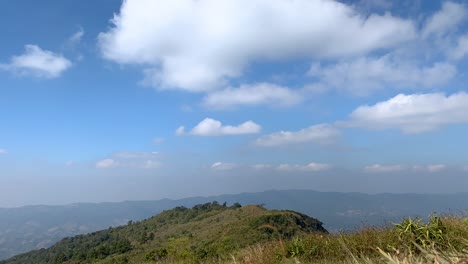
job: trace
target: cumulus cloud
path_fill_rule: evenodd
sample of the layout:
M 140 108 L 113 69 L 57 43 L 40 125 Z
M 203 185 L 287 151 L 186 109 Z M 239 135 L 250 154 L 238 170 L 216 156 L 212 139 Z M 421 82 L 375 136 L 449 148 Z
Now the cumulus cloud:
M 317 163 L 313 163 L 313 162 L 306 165 L 298 165 L 282 164 L 275 168 L 278 170 L 283 171 L 321 171 L 328 170 L 332 168 L 332 166 L 328 164 Z
M 9 63 L 5 64 L 0 64 L 0 69 L 6 70 L 22 76 L 24 75 L 37 77 L 38 78 L 43 78 L 50 79 L 59 77 L 62 73 L 72 66 L 72 63 L 67 59 L 61 55 L 53 52 L 41 49 L 39 46 L 33 45 L 26 45 L 24 54 L 12 57 Z
M 8 151 L 4 149 L 0 149 L 0 155 L 4 155 L 8 153 Z
M 267 104 L 281 106 L 288 106 L 296 104 L 302 100 L 302 96 L 298 92 L 285 87 L 269 83 L 257 83 L 259 84 L 247 85 L 242 85 L 237 88 L 229 88 L 212 92 L 205 96 L 203 103 L 206 107 L 215 108 L 229 108 L 237 106 L 250 105 L 256 105 Z
M 413 134 L 425 132 L 437 129 L 444 126 L 452 124 L 468 123 L 468 93 L 461 92 L 447 96 L 441 93 L 415 94 L 410 95 L 400 94 L 386 101 L 383 101 L 370 106 L 367 105 L 359 107 L 350 114 L 350 121 L 341 123 L 347 126 L 381 130 L 382 129 L 398 129 L 407 134 Z
M 440 36 L 450 32 L 456 30 L 458 25 L 462 23 L 466 19 L 467 11 L 463 4 L 447 1 L 443 3 L 441 10 L 437 12 L 428 19 L 421 33 L 423 38 L 425 38 L 431 35 L 436 35 Z
M 367 172 L 381 173 L 392 172 L 400 171 L 404 169 L 404 167 L 400 165 L 389 165 L 387 166 L 378 164 L 374 164 L 374 165 L 367 166 L 363 169 Z
M 201 136 L 222 136 L 231 135 L 254 134 L 261 132 L 261 126 L 250 120 L 236 126 L 227 125 L 223 125 L 220 121 L 209 118 L 205 118 L 191 130 L 188 134 L 192 135 Z M 176 135 L 181 135 L 186 134 L 185 129 L 182 125 L 176 131 Z
M 205 91 L 223 86 L 227 80 L 241 76 L 246 67 L 253 61 L 281 61 L 297 58 L 332 58 L 357 55 L 377 50 L 390 48 L 417 37 L 415 26 L 412 21 L 386 14 L 382 15 L 377 14 L 363 15 L 353 6 L 336 1 L 318 0 L 300 0 L 294 1 L 272 0 L 230 0 L 226 1 L 208 0 L 178 0 L 174 1 L 154 0 L 128 0 L 123 2 L 120 11 L 111 21 L 110 31 L 99 33 L 99 46 L 104 58 L 122 64 L 135 64 L 144 67 L 145 82 L 160 89 L 181 89 L 191 91 Z
M 220 162 L 216 162 L 211 165 L 211 169 L 216 170 L 224 171 L 227 170 L 231 170 L 237 167 L 237 164 L 231 163 Z
M 411 88 L 430 87 L 443 84 L 449 81 L 456 75 L 457 71 L 455 66 L 446 62 L 439 62 L 432 65 L 423 67 L 415 64 L 395 57 L 391 55 L 387 55 L 380 57 L 361 57 L 350 60 L 342 61 L 327 66 L 323 66 L 318 63 L 313 63 L 307 75 L 317 78 L 319 83 L 323 84 L 327 89 L 332 89 L 344 90 L 353 94 L 364 95 L 391 85 L 403 88 Z
M 150 169 L 159 168 L 162 164 L 160 161 L 160 154 L 157 152 L 141 152 L 123 151 L 121 152 L 117 152 L 111 155 L 111 157 L 101 160 L 96 163 L 96 168 L 109 168 L 120 167 L 133 168 Z
M 285 145 L 292 144 L 305 143 L 309 142 L 321 144 L 327 144 L 334 143 L 340 135 L 340 131 L 333 126 L 328 124 L 319 124 L 297 131 L 282 131 L 263 136 L 257 139 L 255 142 L 256 145 L 268 147 Z

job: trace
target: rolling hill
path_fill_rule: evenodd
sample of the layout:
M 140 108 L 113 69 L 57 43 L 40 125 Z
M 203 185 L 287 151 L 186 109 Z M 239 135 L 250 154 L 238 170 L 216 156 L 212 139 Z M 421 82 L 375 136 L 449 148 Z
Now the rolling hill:
M 269 209 L 288 209 L 293 210 L 316 217 L 324 222 L 324 227 L 331 232 L 343 229 L 347 230 L 354 229 L 367 225 L 383 225 L 389 222 L 398 222 L 403 218 L 409 216 L 427 217 L 434 212 L 459 215 L 464 213 L 468 208 L 468 193 L 452 194 L 375 194 L 320 192 L 305 190 L 285 190 L 283 191 L 272 191 L 203 197 L 195 197 L 177 200 L 166 199 L 154 201 L 132 201 L 112 203 L 82 204 L 75 204 L 59 206 L 28 206 L 16 208 L 0 208 L 0 260 L 31 250 L 49 247 L 64 237 L 78 235 L 127 224 L 129 220 L 137 221 L 150 217 L 165 210 L 179 206 L 191 207 L 195 205 L 212 201 L 247 204 L 262 204 Z
M 241 207 L 239 203 L 229 207 L 225 204 L 221 205 L 216 202 L 193 206 L 193 208 L 179 207 L 161 213 L 141 222 L 130 222 L 124 226 L 64 239 L 48 249 L 37 250 L 17 256 L 5 261 L 0 264 L 47 263 L 142 263 L 170 258 L 187 263 L 197 263 L 206 259 L 214 259 L 225 260 L 229 258 L 229 254 L 251 245 L 268 241 L 276 241 L 317 232 L 327 234 L 320 221 L 298 212 L 282 210 L 268 210 L 259 205 Z

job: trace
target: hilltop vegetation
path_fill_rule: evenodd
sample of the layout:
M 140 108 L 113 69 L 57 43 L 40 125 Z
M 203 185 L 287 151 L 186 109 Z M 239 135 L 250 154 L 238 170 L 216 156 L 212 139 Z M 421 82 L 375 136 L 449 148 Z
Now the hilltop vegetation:
M 383 228 L 368 227 L 357 231 L 323 235 L 319 234 L 313 234 L 302 237 L 296 237 L 283 243 L 271 242 L 247 248 L 240 252 L 233 263 L 243 263 L 247 264 L 260 263 L 318 263 L 323 264 L 348 263 L 357 264 L 361 263 L 368 264 L 380 263 L 397 264 L 423 263 L 446 264 L 468 264 L 468 218 L 454 217 L 441 217 L 433 215 L 428 222 L 424 222 L 420 219 L 405 219 L 401 223 Z
M 195 206 L 190 209 L 183 207 L 177 207 L 140 222 L 130 222 L 125 226 L 105 230 L 89 234 L 64 239 L 55 245 L 48 249 L 34 251 L 21 255 L 0 263 L 104 263 L 148 263 L 165 260 L 180 261 L 186 263 L 197 263 L 201 261 L 212 260 L 226 261 L 231 258 L 230 254 L 253 245 L 270 241 L 287 240 L 316 232 L 327 234 L 320 221 L 297 212 L 268 210 L 260 206 L 249 206 L 241 207 L 239 203 L 229 207 L 215 202 Z
M 16 208 L 0 209 L 0 260 L 8 258 L 21 253 L 36 249 L 47 248 L 64 238 L 126 224 L 130 220 L 140 221 L 169 209 L 179 206 L 192 207 L 197 204 L 201 204 L 213 201 L 247 204 L 264 204 L 267 209 L 289 209 L 313 216 L 324 222 L 324 226 L 327 230 L 335 232 L 342 230 L 355 230 L 365 226 L 381 226 L 388 222 L 398 222 L 407 217 L 427 217 L 432 212 L 449 213 L 460 213 L 467 209 L 468 199 L 468 193 L 443 195 L 435 194 L 380 194 L 374 195 L 355 193 L 340 193 L 318 192 L 307 190 L 284 190 L 205 197 L 195 197 L 178 200 L 139 201 L 111 203 L 87 204 L 77 204 L 58 206 L 31 206 Z
M 140 222 L 129 222 L 124 226 L 64 239 L 50 248 L 23 254 L 2 262 L 0 264 L 33 263 L 99 263 L 103 264 L 146 263 L 240 263 L 248 264 L 261 263 L 382 263 L 468 263 L 468 218 L 431 216 L 427 223 L 420 219 L 406 219 L 400 223 L 384 227 L 369 227 L 355 231 L 330 234 L 322 226 L 322 222 L 303 214 L 292 211 L 267 210 L 261 206 L 242 206 L 237 203 L 230 206 L 213 202 L 188 208 L 180 206 Z

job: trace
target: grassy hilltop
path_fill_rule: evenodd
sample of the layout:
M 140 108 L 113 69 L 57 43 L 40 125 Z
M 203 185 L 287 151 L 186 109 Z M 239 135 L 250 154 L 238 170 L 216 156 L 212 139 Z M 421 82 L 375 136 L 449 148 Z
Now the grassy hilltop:
M 382 226 L 388 223 L 398 222 L 407 217 L 421 217 L 425 219 L 433 212 L 456 214 L 467 214 L 468 193 L 452 194 L 374 194 L 319 192 L 308 190 L 279 190 L 253 193 L 246 193 L 205 197 L 193 197 L 176 200 L 167 199 L 152 201 L 131 201 L 111 203 L 85 203 L 55 206 L 29 206 L 17 208 L 0 208 L 0 260 L 8 259 L 16 255 L 40 248 L 48 248 L 66 237 L 72 237 L 126 224 L 129 220 L 140 221 L 178 206 L 184 206 L 190 208 L 196 205 L 214 201 L 222 202 L 227 201 L 229 205 L 238 202 L 245 205 L 250 204 L 263 204 L 267 209 L 286 210 L 292 210 L 309 215 L 321 220 L 328 231 L 335 233 L 341 230 L 358 230 L 367 226 Z
M 170 259 L 193 263 L 210 259 L 229 259 L 231 253 L 256 244 L 279 239 L 290 239 L 296 236 L 301 236 L 315 232 L 327 233 L 320 221 L 299 213 L 291 211 L 284 211 L 268 210 L 260 206 L 248 206 L 242 207 L 238 204 L 228 207 L 215 202 L 195 206 L 190 209 L 183 207 L 177 207 L 140 222 L 130 222 L 125 226 L 105 230 L 89 234 L 64 239 L 48 249 L 35 251 L 17 256 L 1 263 L 127 263 L 149 263 L 153 261 Z
M 222 205 L 215 202 L 193 206 L 193 208 L 177 207 L 140 222 L 130 222 L 124 226 L 64 239 L 48 249 L 34 251 L 17 256 L 2 262 L 0 264 L 33 263 L 101 263 L 105 264 L 122 263 L 353 263 L 468 263 L 468 219 L 453 217 L 440 217 L 434 216 L 427 222 L 408 219 L 396 225 L 383 228 L 365 228 L 358 231 L 335 234 L 329 234 L 318 220 L 297 212 L 284 210 L 268 210 L 260 206 Z

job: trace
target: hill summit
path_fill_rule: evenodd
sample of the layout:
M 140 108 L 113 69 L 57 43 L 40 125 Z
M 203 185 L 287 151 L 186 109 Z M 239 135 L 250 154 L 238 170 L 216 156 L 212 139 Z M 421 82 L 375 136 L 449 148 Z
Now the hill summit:
M 318 220 L 297 212 L 282 210 L 268 210 L 259 205 L 242 206 L 237 203 L 230 206 L 213 202 L 194 206 L 193 208 L 179 207 L 165 211 L 146 220 L 135 222 L 129 221 L 128 225 L 64 239 L 48 249 L 32 251 L 0 262 L 2 264 L 27 263 L 148 263 L 167 260 L 181 261 L 185 263 L 198 262 L 210 259 L 228 259 L 231 253 L 251 245 L 272 240 L 281 240 L 316 232 L 328 233 Z

